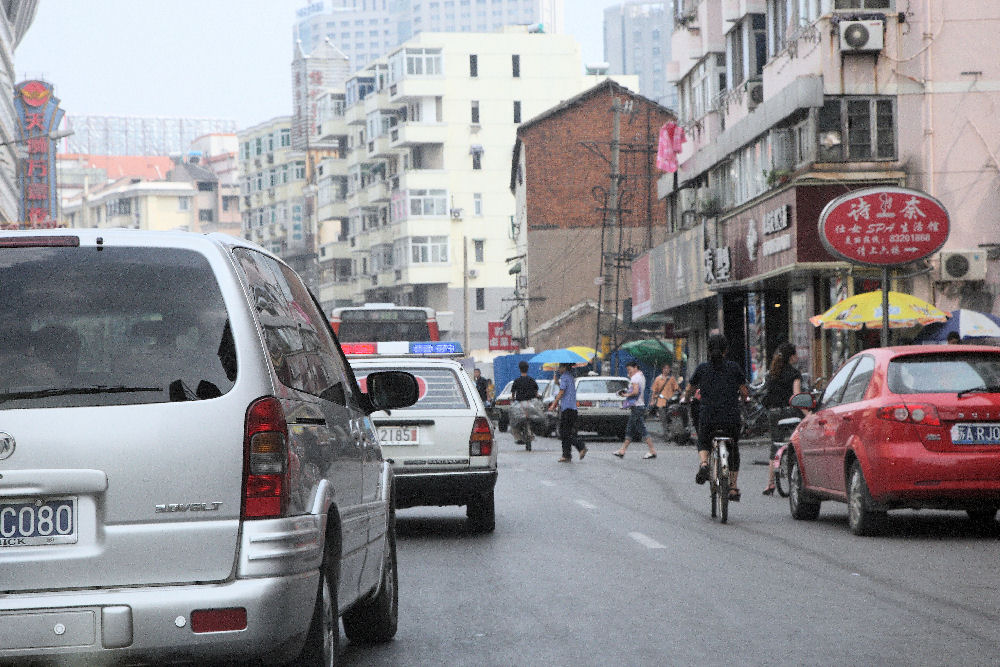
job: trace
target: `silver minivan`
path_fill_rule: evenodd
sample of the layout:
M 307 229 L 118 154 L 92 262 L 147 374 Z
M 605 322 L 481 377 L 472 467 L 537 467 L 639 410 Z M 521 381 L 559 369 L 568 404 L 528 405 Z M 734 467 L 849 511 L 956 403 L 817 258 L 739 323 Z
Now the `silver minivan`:
M 225 235 L 102 229 L 0 232 L 0 562 L 0 661 L 69 660 L 114 663 L 225 660 L 330 664 L 336 661 L 340 615 L 349 640 L 364 642 L 389 640 L 397 629 L 397 597 L 392 478 L 369 415 L 376 410 L 411 406 L 418 396 L 414 376 L 390 370 L 367 378 L 367 393 L 361 392 L 323 313 L 298 276 L 278 258 L 256 246 Z

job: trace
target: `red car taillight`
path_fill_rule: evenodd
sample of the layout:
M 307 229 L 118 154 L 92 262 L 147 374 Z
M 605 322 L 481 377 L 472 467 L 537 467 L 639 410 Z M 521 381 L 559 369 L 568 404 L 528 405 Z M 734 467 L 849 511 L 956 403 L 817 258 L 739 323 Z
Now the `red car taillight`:
M 248 409 L 245 424 L 244 455 L 244 494 L 242 515 L 243 519 L 256 518 L 274 518 L 283 516 L 286 511 L 289 492 L 289 454 L 287 424 L 279 401 L 271 396 L 256 400 Z
M 578 407 L 593 407 L 594 405 L 594 401 L 584 400 L 582 401 L 578 401 L 577 404 Z
M 936 408 L 932 405 L 926 404 L 913 404 L 909 405 L 901 403 L 880 408 L 877 413 L 879 418 L 891 421 L 931 426 L 940 426 L 941 424 Z
M 483 417 L 477 417 L 474 423 L 469 443 L 470 456 L 488 456 L 491 454 L 493 445 L 493 433 L 489 421 Z

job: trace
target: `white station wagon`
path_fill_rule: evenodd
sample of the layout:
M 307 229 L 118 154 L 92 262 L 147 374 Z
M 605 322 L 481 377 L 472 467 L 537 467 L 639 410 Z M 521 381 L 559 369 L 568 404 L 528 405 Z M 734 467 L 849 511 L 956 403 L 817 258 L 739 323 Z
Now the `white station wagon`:
M 351 363 L 361 383 L 373 373 L 393 368 L 407 371 L 417 378 L 420 398 L 409 408 L 372 413 L 372 419 L 382 439 L 383 450 L 394 471 L 396 508 L 406 508 L 416 506 L 466 506 L 468 526 L 472 532 L 489 532 L 495 529 L 494 490 L 497 478 L 497 451 L 492 427 L 473 381 L 460 363 L 452 358 L 437 358 L 433 353 L 427 357 L 417 354 L 400 357 L 370 356 L 351 357 Z M 412 343 L 413 347 L 456 346 L 455 343 Z M 392 346 L 378 343 L 383 348 Z
M 385 462 L 369 413 L 413 404 L 417 388 L 412 375 L 392 371 L 367 377 L 368 394 L 361 392 L 323 313 L 296 274 L 270 252 L 228 236 L 94 229 L 0 232 L 0 546 L 0 662 L 156 663 L 218 660 L 329 665 L 336 660 L 340 615 L 348 638 L 362 642 L 387 640 L 395 634 L 398 612 L 391 467 Z

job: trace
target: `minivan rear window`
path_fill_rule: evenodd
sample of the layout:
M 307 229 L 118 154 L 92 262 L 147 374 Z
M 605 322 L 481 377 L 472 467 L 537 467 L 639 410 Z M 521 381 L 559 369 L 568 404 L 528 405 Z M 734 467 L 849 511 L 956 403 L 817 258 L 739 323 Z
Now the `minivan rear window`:
M 0 409 L 118 405 L 211 399 L 231 391 L 237 375 L 237 361 L 228 315 L 214 274 L 205 256 L 191 250 L 164 248 L 21 247 L 0 249 L 0 369 Z
M 892 360 L 888 367 L 888 386 L 891 391 L 898 394 L 921 393 L 955 393 L 972 389 L 1000 388 L 1000 354 L 983 353 L 982 352 L 947 354 L 942 353 L 905 356 Z

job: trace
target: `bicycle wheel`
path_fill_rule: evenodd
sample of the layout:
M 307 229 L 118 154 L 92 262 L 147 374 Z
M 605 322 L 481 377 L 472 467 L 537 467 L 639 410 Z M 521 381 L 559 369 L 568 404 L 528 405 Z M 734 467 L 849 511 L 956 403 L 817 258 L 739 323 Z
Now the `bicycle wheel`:
M 728 469 L 723 469 L 719 476 L 719 488 L 718 492 L 720 501 L 720 521 L 724 524 L 727 522 L 728 518 L 729 493 L 730 487 L 729 473 Z
M 775 472 L 775 486 L 778 493 L 781 497 L 788 497 L 789 493 L 789 482 L 790 478 L 789 473 L 789 449 L 787 448 L 782 451 L 777 470 Z
M 718 460 L 714 449 L 710 455 L 709 468 L 709 485 L 711 500 L 711 517 L 714 518 L 717 516 L 717 502 L 718 498 L 717 487 L 717 483 L 718 479 L 716 473 L 717 464 Z

